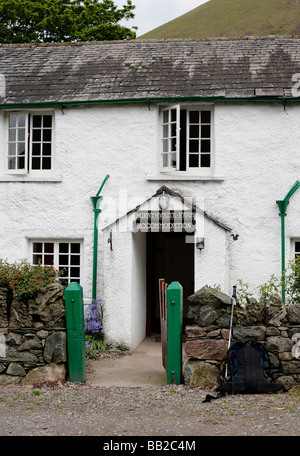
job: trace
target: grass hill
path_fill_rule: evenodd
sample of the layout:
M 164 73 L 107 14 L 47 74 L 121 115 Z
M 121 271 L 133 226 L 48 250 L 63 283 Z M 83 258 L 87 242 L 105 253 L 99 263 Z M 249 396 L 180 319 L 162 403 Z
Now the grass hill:
M 284 35 L 300 35 L 300 0 L 211 0 L 206 3 L 175 19 L 145 34 L 138 38 L 147 39 L 192 38 L 230 37 L 231 38 L 249 36 Z

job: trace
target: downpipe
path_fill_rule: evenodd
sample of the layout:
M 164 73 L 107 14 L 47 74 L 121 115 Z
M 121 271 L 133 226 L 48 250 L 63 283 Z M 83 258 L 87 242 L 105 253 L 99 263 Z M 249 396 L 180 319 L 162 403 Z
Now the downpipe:
M 92 293 L 92 299 L 96 301 L 97 291 L 97 275 L 98 269 L 97 271 L 98 261 L 98 218 L 101 211 L 100 206 L 101 200 L 104 198 L 100 194 L 103 187 L 106 181 L 110 176 L 107 174 L 100 187 L 96 195 L 96 196 L 91 197 L 93 207 L 94 215 L 94 231 L 93 254 L 93 270 Z

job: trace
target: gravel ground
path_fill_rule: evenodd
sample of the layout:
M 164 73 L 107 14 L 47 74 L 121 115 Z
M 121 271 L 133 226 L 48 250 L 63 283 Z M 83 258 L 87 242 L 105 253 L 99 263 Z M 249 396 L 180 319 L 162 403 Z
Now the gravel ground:
M 227 396 L 209 403 L 202 403 L 208 391 L 182 386 L 162 386 L 125 388 L 92 386 L 88 384 L 75 384 L 66 382 L 64 385 L 44 386 L 7 385 L 0 388 L 0 436 L 144 436 L 258 436 L 300 436 L 300 387 L 295 388 L 286 393 L 259 395 L 243 395 Z

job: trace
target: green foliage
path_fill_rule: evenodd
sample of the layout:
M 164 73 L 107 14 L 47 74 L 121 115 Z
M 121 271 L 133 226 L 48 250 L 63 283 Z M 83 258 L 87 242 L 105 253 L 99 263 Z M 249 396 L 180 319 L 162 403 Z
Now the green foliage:
M 237 284 L 237 298 L 241 306 L 245 306 L 247 302 L 247 297 L 250 297 L 254 295 L 249 291 L 249 285 L 242 280 L 243 279 L 238 279 Z
M 119 10 L 112 0 L 21 0 L 0 0 L 0 43 L 34 43 L 91 41 L 132 39 L 136 37 L 136 33 L 130 29 L 119 24 L 122 19 L 134 19 L 132 0 L 128 0 Z
M 86 334 L 85 337 L 85 342 L 86 354 L 87 358 L 92 359 L 98 359 L 101 354 L 106 352 L 106 349 L 103 342 L 99 336 L 90 334 Z
M 14 263 L 10 263 L 6 260 L 0 259 L 0 286 L 6 286 L 12 291 L 14 299 L 23 301 L 29 298 L 33 298 L 38 294 L 39 289 L 58 280 L 58 272 L 51 266 L 33 266 L 26 259 Z
M 298 303 L 300 302 L 300 258 L 297 258 L 293 261 L 289 262 L 289 269 L 285 276 L 285 286 L 286 294 L 288 301 L 289 304 L 293 304 Z
M 294 304 L 300 302 L 300 259 L 298 258 L 293 260 L 288 263 L 288 267 L 280 278 L 272 275 L 268 281 L 259 287 L 259 300 L 261 304 L 265 305 L 267 301 L 271 294 L 281 294 L 282 286 L 284 276 L 285 282 L 285 286 L 286 304 Z
M 265 305 L 269 297 L 273 294 L 281 294 L 282 281 L 281 277 L 280 279 L 273 274 L 268 281 L 263 284 L 259 287 L 259 302 L 263 305 Z

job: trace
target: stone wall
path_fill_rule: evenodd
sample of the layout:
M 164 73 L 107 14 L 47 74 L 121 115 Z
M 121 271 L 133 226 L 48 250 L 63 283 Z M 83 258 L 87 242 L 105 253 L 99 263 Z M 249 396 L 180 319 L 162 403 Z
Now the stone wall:
M 300 384 L 300 304 L 284 306 L 280 297 L 272 294 L 264 307 L 253 298 L 247 298 L 247 304 L 243 307 L 235 306 L 232 343 L 238 341 L 256 340 L 262 343 L 268 351 L 270 358 L 270 366 L 267 366 L 267 373 L 271 381 L 281 383 L 288 387 L 293 385 Z M 215 289 L 206 286 L 188 298 L 188 313 L 191 323 L 186 329 L 187 340 L 185 346 L 186 358 L 184 364 L 184 381 L 186 385 L 202 387 L 214 387 L 220 385 L 228 347 L 231 310 L 231 298 Z
M 57 382 L 63 382 L 66 378 L 67 362 L 66 339 L 66 323 L 64 297 L 64 287 L 59 283 L 53 283 L 41 289 L 36 298 L 28 300 L 26 303 L 14 300 L 10 292 L 5 288 L 0 288 L 0 385 L 20 382 L 24 383 L 35 384 Z

